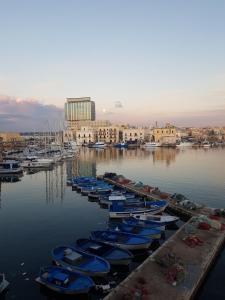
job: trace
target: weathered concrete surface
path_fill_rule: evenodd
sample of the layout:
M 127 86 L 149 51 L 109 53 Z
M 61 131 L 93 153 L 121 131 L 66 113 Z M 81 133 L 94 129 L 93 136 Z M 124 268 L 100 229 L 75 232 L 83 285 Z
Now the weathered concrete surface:
M 195 248 L 191 248 L 183 242 L 183 238 L 187 235 L 184 229 L 185 223 L 178 231 L 147 259 L 107 296 L 103 299 L 108 300 L 117 300 L 128 299 L 132 300 L 135 292 L 141 288 L 140 282 L 147 282 L 143 286 L 145 291 L 141 298 L 136 299 L 173 300 L 182 300 L 193 299 L 194 296 L 212 264 L 225 240 L 225 232 L 211 229 L 209 231 L 197 229 L 196 235 L 205 243 L 201 246 L 196 246 Z M 157 263 L 157 259 L 166 255 L 169 253 L 173 253 L 183 263 L 185 270 L 185 276 L 183 281 L 176 286 L 173 286 L 167 282 L 165 275 L 167 268 L 162 266 Z
M 191 248 L 184 243 L 183 238 L 187 236 L 185 229 L 186 223 L 170 238 L 123 281 L 107 296 L 103 300 L 125 300 L 140 299 L 144 300 L 148 299 L 159 300 L 188 300 L 193 299 L 214 261 L 225 241 L 225 231 L 221 231 L 213 229 L 207 230 L 203 230 L 197 229 L 195 234 L 203 241 L 203 245 Z M 173 253 L 182 263 L 185 269 L 185 276 L 183 281 L 176 286 L 172 286 L 166 279 L 165 273 L 167 269 L 157 263 L 158 258 L 161 258 L 169 253 Z M 200 214 L 209 215 L 211 211 L 207 207 L 194 211 L 175 205 L 172 199 L 168 196 L 169 208 L 177 214 L 185 216 L 189 218 Z M 107 179 L 108 182 L 126 189 L 142 196 L 155 199 L 158 197 L 154 194 L 144 192 L 129 185 L 121 184 L 112 180 Z M 139 292 L 142 288 L 144 292 L 141 296 L 135 295 L 135 292 Z M 220 217 L 220 222 L 225 224 L 225 219 Z M 191 218 L 188 223 L 192 221 Z

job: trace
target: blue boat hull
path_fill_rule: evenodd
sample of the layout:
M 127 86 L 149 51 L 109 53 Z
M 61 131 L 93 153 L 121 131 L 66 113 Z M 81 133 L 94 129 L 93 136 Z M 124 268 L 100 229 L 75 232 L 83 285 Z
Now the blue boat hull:
M 50 266 L 46 268 L 45 269 L 45 273 L 40 273 L 39 277 L 36 278 L 35 281 L 40 284 L 58 293 L 63 294 L 71 295 L 82 294 L 87 294 L 90 290 L 95 285 L 92 279 L 91 278 L 80 274 L 76 272 L 69 271 L 62 268 L 60 267 Z M 65 280 L 66 280 L 70 281 L 65 284 L 63 283 L 65 282 L 60 282 L 58 278 L 54 278 L 54 273 L 58 274 L 61 276 L 65 276 Z
M 90 276 L 105 276 L 110 270 L 110 266 L 108 262 L 102 258 L 99 257 L 95 255 L 88 254 L 81 250 L 71 246 L 61 246 L 54 248 L 52 252 L 52 257 L 56 264 L 57 264 L 68 270 L 78 272 L 85 275 Z M 69 257 L 65 255 L 65 252 L 68 248 L 70 250 L 74 253 L 78 253 L 78 257 L 80 254 L 79 260 L 73 260 L 67 258 Z
M 112 265 L 129 265 L 133 258 L 133 255 L 127 250 L 122 249 L 118 247 L 94 240 L 86 239 L 78 239 L 76 245 L 84 251 L 86 251 L 92 254 L 94 254 L 104 258 L 105 259 Z

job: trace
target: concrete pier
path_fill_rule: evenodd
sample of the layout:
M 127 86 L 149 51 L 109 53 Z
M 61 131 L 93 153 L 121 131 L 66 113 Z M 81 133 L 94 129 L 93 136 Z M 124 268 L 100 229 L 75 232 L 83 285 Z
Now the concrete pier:
M 190 219 L 172 236 L 150 256 L 108 295 L 103 300 L 125 300 L 140 299 L 144 300 L 148 299 L 159 300 L 186 300 L 193 299 L 209 271 L 215 259 L 219 253 L 225 241 L 225 231 L 211 228 L 207 230 L 196 228 L 194 233 L 203 243 L 192 248 L 184 243 L 184 238 L 188 236 L 187 229 L 187 225 L 192 223 L 193 217 L 202 214 L 207 215 L 210 211 L 207 207 L 196 211 L 186 210 L 184 207 L 179 207 L 172 202 L 172 199 L 168 198 L 169 203 L 169 207 L 174 213 L 185 216 Z M 169 256 L 170 255 L 183 266 L 184 274 L 182 280 L 173 285 L 168 280 L 167 273 L 168 267 L 160 263 L 162 259 Z M 152 195 L 138 191 L 134 188 L 128 187 L 112 180 L 107 179 L 108 182 L 122 187 L 146 197 L 152 197 Z M 219 220 L 224 225 L 225 219 L 221 217 Z

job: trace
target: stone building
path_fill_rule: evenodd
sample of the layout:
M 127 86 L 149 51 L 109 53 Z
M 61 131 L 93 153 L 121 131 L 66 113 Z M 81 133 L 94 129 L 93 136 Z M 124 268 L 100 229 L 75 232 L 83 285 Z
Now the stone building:
M 82 129 L 77 130 L 76 133 L 76 139 L 77 145 L 82 145 L 86 144 L 86 145 L 90 143 L 95 143 L 97 138 L 97 130 L 95 128 L 87 127 L 84 126 L 80 128 Z
M 176 136 L 176 128 L 173 126 L 167 123 L 165 127 L 156 127 L 152 129 L 152 141 L 163 144 L 175 144 L 176 142 L 177 137 Z

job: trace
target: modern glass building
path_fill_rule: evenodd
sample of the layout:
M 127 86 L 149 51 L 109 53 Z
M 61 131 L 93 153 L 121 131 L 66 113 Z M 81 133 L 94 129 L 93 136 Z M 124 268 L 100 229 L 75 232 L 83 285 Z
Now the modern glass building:
M 95 103 L 93 100 L 92 102 L 90 97 L 85 97 L 81 98 L 66 98 L 67 102 L 65 104 L 65 117 L 66 121 L 72 122 L 75 121 L 94 121 L 95 119 Z

